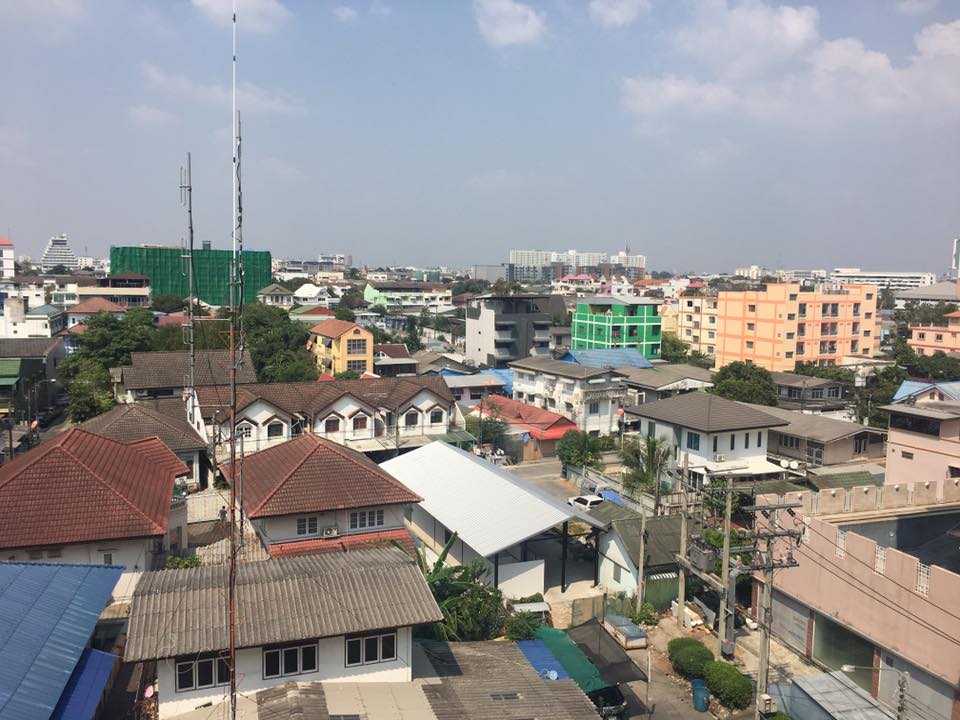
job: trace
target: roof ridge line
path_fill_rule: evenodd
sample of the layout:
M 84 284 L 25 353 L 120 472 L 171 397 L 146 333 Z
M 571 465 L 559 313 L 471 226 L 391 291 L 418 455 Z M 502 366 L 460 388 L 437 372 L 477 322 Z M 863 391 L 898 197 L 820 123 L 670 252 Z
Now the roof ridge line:
M 301 460 L 297 462 L 291 470 L 283 476 L 280 480 L 258 505 L 246 514 L 250 517 L 259 512 L 263 507 L 279 490 L 296 471 L 300 469 L 316 450 L 321 445 L 317 442 L 312 449 L 307 452 Z M 320 438 L 312 433 L 305 433 L 301 438 L 314 438 L 314 440 L 319 441 Z M 281 447 L 291 442 L 295 442 L 300 438 L 276 445 L 272 447 Z M 235 481 L 231 472 L 231 482 Z M 271 449 L 267 447 L 264 452 Z
M 131 499 L 107 482 L 96 472 L 72 452 L 66 448 L 62 444 L 55 447 L 60 447 L 64 452 L 92 475 L 101 485 L 110 490 L 143 517 L 151 524 L 160 530 L 160 534 L 166 533 L 164 528 L 163 528 L 145 513 L 142 509 L 135 505 Z M 120 445 L 134 451 L 149 463 L 149 460 L 137 449 L 126 443 L 121 443 L 106 437 L 97 435 L 100 438 L 108 442 Z M 89 435 L 95 435 L 97 434 L 77 428 L 78 432 L 82 432 Z M 156 439 L 162 443 L 158 437 Z
M 361 454 L 362 460 L 345 452 L 348 448 L 318 436 L 318 440 L 332 448 L 337 454 L 356 465 L 365 465 L 367 462 L 374 467 L 376 473 L 393 484 L 415 496 L 420 498 L 421 502 L 424 499 L 393 476 L 379 465 Z

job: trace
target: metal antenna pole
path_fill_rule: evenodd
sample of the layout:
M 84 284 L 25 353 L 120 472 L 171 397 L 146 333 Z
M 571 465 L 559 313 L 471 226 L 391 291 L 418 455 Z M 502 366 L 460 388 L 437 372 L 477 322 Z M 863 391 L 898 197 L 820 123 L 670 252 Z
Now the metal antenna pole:
M 187 386 L 192 396 L 195 391 L 196 348 L 195 343 L 195 285 L 193 253 L 194 249 L 194 232 L 192 208 L 192 164 L 191 153 L 187 152 L 186 168 L 181 173 L 181 199 L 187 208 L 188 226 L 188 240 L 187 253 L 182 257 L 186 258 L 188 281 L 187 336 L 186 340 L 189 346 L 189 373 Z M 194 424 L 193 405 L 196 403 L 191 403 L 189 421 Z
M 229 606 L 230 702 L 230 720 L 236 720 L 237 698 L 237 671 L 236 635 L 237 615 L 236 600 L 237 550 L 236 485 L 237 481 L 236 466 L 236 421 L 237 399 L 236 373 L 237 355 L 236 350 L 237 336 L 236 267 L 237 261 L 238 197 L 238 159 L 236 92 L 237 54 L 236 50 L 237 4 L 234 0 L 232 19 L 232 121 L 233 125 L 232 202 L 232 257 L 229 288 L 230 314 L 229 344 L 230 420 L 230 559 L 228 600 Z

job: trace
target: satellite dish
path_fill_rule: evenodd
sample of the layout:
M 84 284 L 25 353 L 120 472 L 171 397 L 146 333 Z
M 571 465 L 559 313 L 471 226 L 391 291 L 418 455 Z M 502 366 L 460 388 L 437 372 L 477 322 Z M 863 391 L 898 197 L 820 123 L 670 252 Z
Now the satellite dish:
M 780 464 L 781 468 L 787 469 L 790 465 L 789 461 L 785 459 L 780 459 Z
M 789 463 L 790 467 L 790 469 L 795 470 L 799 469 L 799 465 L 798 461 L 794 460 Z

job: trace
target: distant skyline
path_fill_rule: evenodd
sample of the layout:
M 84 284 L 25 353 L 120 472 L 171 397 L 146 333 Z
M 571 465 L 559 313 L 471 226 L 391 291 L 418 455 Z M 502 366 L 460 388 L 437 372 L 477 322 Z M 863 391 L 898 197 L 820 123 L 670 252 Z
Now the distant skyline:
M 359 264 L 473 265 L 506 262 L 511 247 L 645 253 L 650 269 L 725 270 L 752 264 L 786 268 L 860 267 L 871 270 L 948 270 L 953 238 L 960 235 L 960 0 L 854 0 L 798 3 L 722 0 L 406 0 L 238 0 L 246 243 L 280 257 L 311 258 L 323 249 L 346 252 Z M 6 29 L 0 113 L 0 233 L 11 237 L 18 253 L 39 258 L 49 237 L 65 231 L 75 253 L 106 256 L 111 244 L 178 243 L 187 231 L 177 174 L 188 150 L 193 154 L 196 239 L 224 249 L 230 243 L 230 0 L 0 0 L 0 24 Z

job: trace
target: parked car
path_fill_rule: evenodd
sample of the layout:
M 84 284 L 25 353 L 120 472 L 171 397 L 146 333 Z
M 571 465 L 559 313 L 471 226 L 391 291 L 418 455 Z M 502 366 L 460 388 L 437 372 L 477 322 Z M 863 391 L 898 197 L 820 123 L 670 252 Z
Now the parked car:
M 582 495 L 580 496 L 572 497 L 568 499 L 567 504 L 582 510 L 589 510 L 596 507 L 606 501 L 601 496 L 595 495 Z
M 627 702 L 622 692 L 618 686 L 614 685 L 589 692 L 587 696 L 594 704 L 599 714 L 603 718 L 622 718 L 627 709 Z

